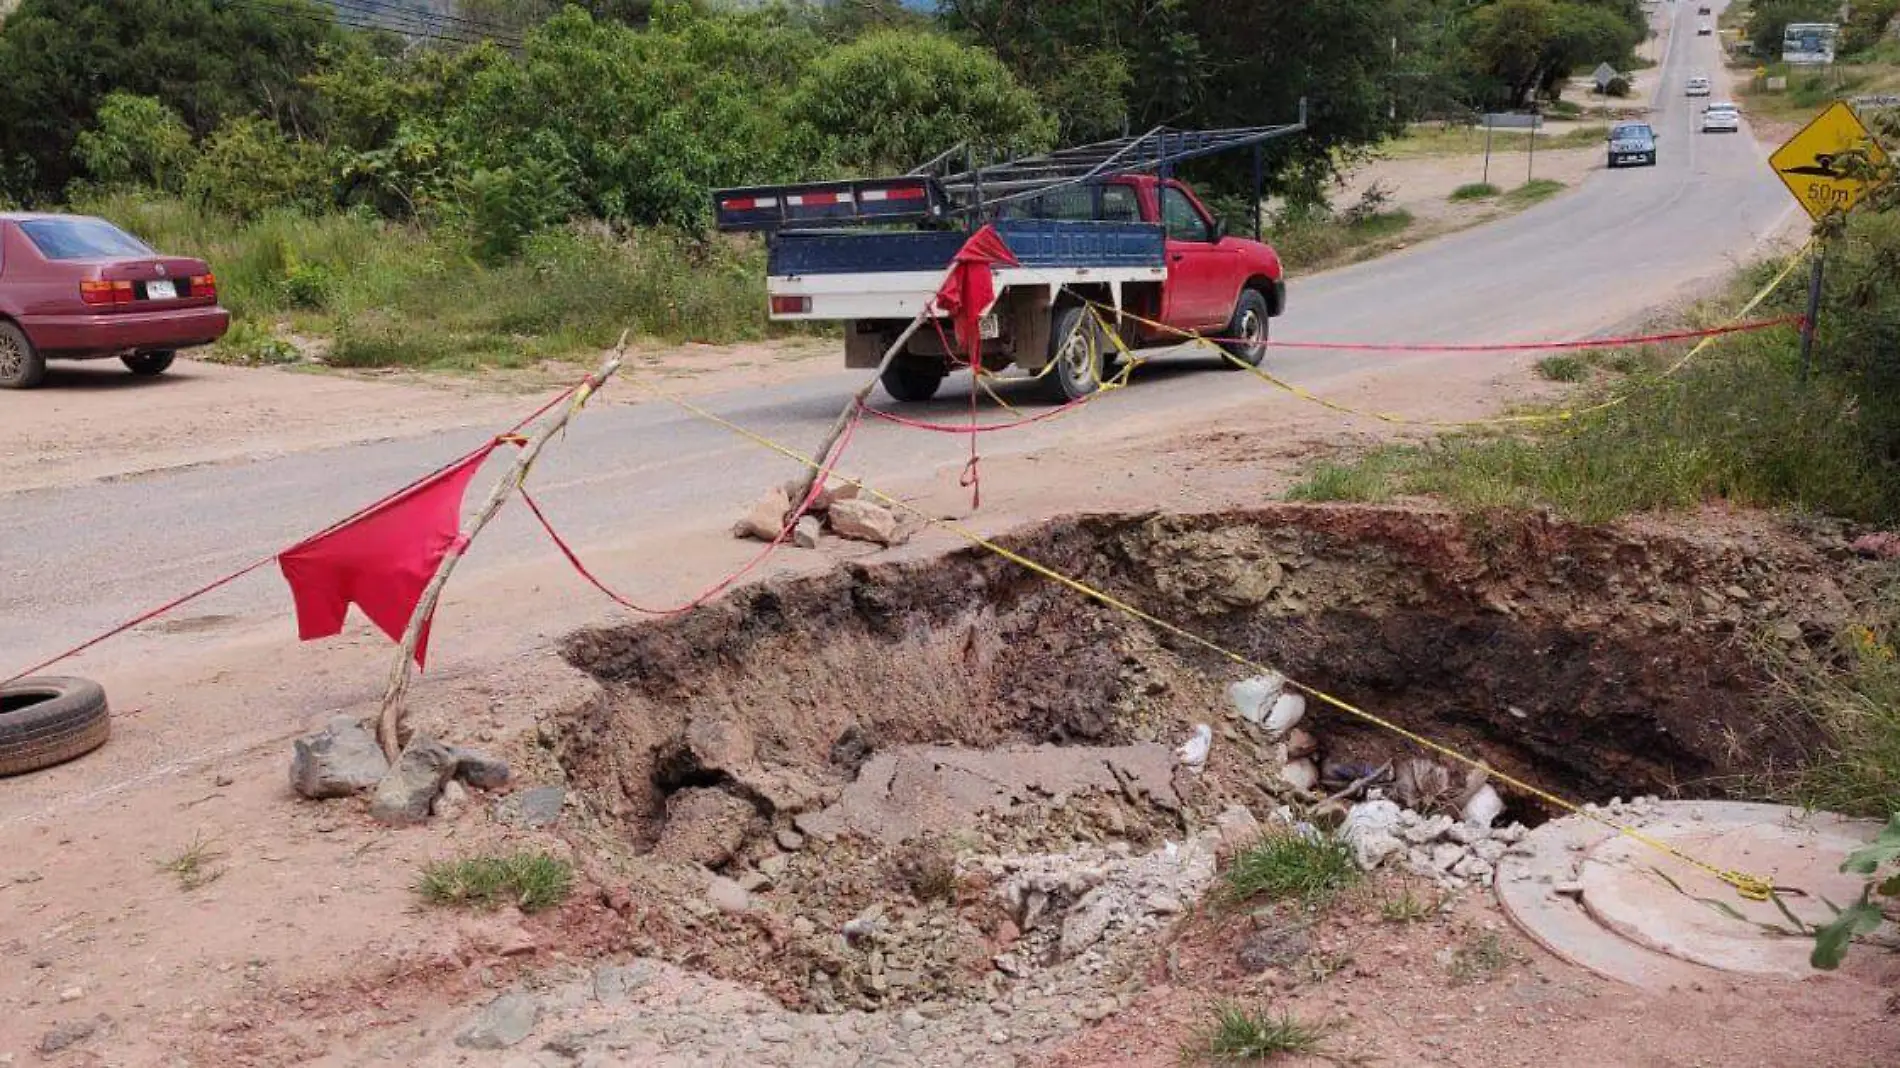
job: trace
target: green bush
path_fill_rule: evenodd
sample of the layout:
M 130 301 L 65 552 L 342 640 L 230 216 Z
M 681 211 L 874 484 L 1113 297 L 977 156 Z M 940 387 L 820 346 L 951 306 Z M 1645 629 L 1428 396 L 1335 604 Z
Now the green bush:
M 1478 182 L 1460 185 L 1449 195 L 1448 199 L 1454 202 L 1469 201 L 1493 198 L 1499 195 L 1500 191 L 1499 187 L 1489 182 Z
M 211 209 L 242 218 L 254 218 L 272 209 L 319 210 L 328 204 L 331 185 L 322 147 L 288 137 L 278 126 L 260 118 L 239 118 L 226 121 L 204 142 L 184 181 L 188 195 Z
M 75 154 L 93 183 L 106 188 L 129 188 L 143 186 L 174 193 L 181 191 L 193 152 L 192 136 L 178 115 L 155 97 L 111 92 L 100 103 L 94 126 L 77 134 Z
M 1615 98 L 1628 98 L 1632 92 L 1632 86 L 1629 79 L 1620 75 L 1610 79 L 1605 85 L 1604 91 L 1607 96 Z

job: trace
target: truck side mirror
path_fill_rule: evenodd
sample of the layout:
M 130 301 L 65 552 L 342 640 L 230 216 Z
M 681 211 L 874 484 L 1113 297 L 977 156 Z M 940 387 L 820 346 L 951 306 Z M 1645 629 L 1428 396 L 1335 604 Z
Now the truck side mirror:
M 1216 218 L 1212 230 L 1212 239 L 1213 243 L 1218 244 L 1228 236 L 1227 225 L 1223 219 Z

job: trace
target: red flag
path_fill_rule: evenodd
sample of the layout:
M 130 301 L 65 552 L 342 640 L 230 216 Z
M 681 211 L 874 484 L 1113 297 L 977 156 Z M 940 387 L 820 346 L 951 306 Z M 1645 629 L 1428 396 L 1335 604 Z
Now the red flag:
M 975 353 L 980 345 L 979 320 L 995 299 L 993 264 L 1015 266 L 1019 262 L 991 225 L 986 224 L 973 234 L 954 257 L 950 273 L 936 294 L 935 302 L 939 310 L 953 318 L 957 342 L 969 353 Z
M 393 641 L 400 641 L 423 592 L 449 548 L 460 536 L 460 515 L 467 484 L 495 446 L 493 442 L 450 467 L 339 526 L 288 549 L 277 559 L 293 594 L 301 641 L 340 634 L 351 602 Z M 419 668 L 425 661 L 430 621 L 425 621 L 415 653 Z

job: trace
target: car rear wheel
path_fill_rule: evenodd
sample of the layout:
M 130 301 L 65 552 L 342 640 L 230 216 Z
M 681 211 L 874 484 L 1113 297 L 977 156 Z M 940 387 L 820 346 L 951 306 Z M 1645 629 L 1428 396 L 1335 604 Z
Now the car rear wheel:
M 1236 359 L 1251 367 L 1260 367 L 1265 360 L 1268 347 L 1269 311 L 1266 299 L 1257 289 L 1248 288 L 1243 290 L 1227 330 L 1228 341 L 1221 346 Z M 1234 368 L 1232 361 L 1223 360 L 1223 366 Z
M 155 376 L 163 373 L 174 363 L 175 353 L 167 351 L 161 352 L 143 353 L 122 357 L 122 361 L 133 374 L 141 376 Z
M 45 374 L 45 362 L 22 330 L 10 322 L 0 321 L 0 388 L 17 389 L 31 388 L 40 384 Z
M 939 358 L 922 356 L 907 351 L 896 355 L 879 378 L 887 394 L 899 402 L 914 403 L 928 401 L 935 395 L 946 375 L 945 363 Z

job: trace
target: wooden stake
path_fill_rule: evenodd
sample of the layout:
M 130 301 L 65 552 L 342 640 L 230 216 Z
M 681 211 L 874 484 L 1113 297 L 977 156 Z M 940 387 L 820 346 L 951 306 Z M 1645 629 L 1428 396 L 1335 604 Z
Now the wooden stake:
M 904 348 L 909 340 L 930 317 L 930 305 L 927 301 L 925 306 L 887 350 L 867 382 L 854 394 L 829 429 L 819 448 L 812 454 L 823 464 L 829 459 L 831 451 L 849 423 L 853 414 L 868 396 L 892 361 Z M 792 495 L 791 504 L 795 508 L 809 496 L 819 473 L 819 468 L 808 468 L 799 480 L 797 491 Z
M 511 468 L 496 483 L 465 533 L 449 547 L 424 591 L 405 629 L 399 652 L 382 701 L 378 724 L 378 741 L 392 766 L 401 752 L 400 732 L 405 712 L 404 700 L 423 626 L 431 618 L 448 579 L 469 544 L 494 517 L 508 497 L 520 487 L 543 446 L 570 421 L 590 393 L 600 388 L 619 369 L 628 338 L 624 333 L 614 351 L 610 353 L 572 401 L 563 404 L 549 415 L 520 449 Z

